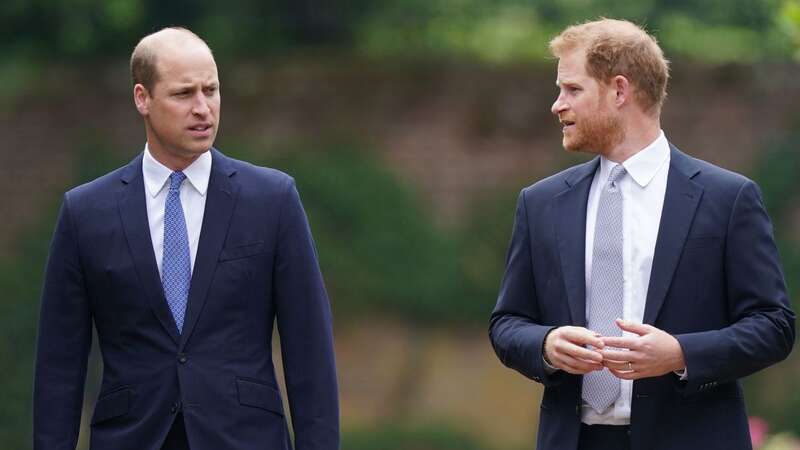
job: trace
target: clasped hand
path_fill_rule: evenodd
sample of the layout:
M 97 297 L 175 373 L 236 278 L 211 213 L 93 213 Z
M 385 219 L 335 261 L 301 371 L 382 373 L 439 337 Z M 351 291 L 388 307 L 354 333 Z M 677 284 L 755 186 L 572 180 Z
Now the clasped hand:
M 635 334 L 635 336 L 604 336 L 582 327 L 567 326 L 556 328 L 547 335 L 544 345 L 545 357 L 552 366 L 572 374 L 583 374 L 606 368 L 618 378 L 629 380 L 659 376 L 686 368 L 683 353 L 678 340 L 664 331 L 650 325 L 630 322 L 617 319 L 615 323 L 622 330 Z

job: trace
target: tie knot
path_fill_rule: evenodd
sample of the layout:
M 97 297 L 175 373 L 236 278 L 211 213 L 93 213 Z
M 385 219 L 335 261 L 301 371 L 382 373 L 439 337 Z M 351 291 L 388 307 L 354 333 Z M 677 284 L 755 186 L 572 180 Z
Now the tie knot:
M 170 174 L 170 191 L 178 191 L 182 183 L 186 179 L 186 175 L 180 171 L 175 171 Z
M 622 177 L 625 175 L 626 171 L 622 164 L 618 164 L 612 169 L 607 181 L 607 186 L 611 188 L 615 188 Z

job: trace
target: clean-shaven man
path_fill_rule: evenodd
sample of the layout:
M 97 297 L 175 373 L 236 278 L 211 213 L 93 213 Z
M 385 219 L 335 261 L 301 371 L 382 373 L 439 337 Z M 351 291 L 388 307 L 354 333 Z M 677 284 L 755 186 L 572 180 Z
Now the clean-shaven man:
M 35 372 L 34 403 L 34 449 L 39 450 L 75 449 L 78 436 L 88 352 L 94 323 L 103 360 L 102 386 L 92 414 L 90 448 L 94 450 L 218 450 L 291 449 L 290 436 L 272 358 L 273 323 L 278 325 L 296 450 L 334 450 L 339 448 L 338 400 L 330 308 L 307 220 L 292 178 L 280 172 L 231 159 L 212 147 L 220 120 L 220 82 L 212 53 L 204 41 L 187 29 L 167 28 L 143 38 L 132 53 L 133 101 L 144 122 L 147 140 L 144 151 L 127 165 L 65 194 L 50 250 L 42 298 Z

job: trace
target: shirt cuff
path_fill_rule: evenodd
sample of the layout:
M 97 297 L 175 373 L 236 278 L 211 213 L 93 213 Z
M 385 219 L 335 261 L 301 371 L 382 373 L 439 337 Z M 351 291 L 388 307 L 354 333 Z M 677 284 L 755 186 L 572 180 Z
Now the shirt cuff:
M 561 369 L 559 369 L 551 365 L 544 356 L 544 354 L 542 354 L 542 360 L 544 369 L 547 374 L 551 375 Z
M 542 343 L 542 347 L 541 351 L 543 367 L 546 374 L 551 375 L 561 370 L 553 366 L 552 366 L 545 356 L 544 345 L 548 336 L 551 332 L 558 327 L 553 327 L 546 333 Z
M 684 381 L 688 379 L 688 371 L 686 368 L 682 368 L 684 369 L 674 371 L 674 373 L 678 376 L 680 381 Z

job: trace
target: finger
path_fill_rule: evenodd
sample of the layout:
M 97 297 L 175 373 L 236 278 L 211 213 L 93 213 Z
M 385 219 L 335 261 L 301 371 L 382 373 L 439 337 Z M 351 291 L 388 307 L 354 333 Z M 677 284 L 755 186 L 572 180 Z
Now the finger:
M 585 360 L 581 358 L 577 358 L 569 355 L 561 354 L 558 357 L 558 361 L 563 364 L 582 369 L 583 370 L 601 370 L 603 367 L 601 363 L 595 361 Z
M 629 362 L 627 361 L 635 362 L 641 360 L 641 355 L 638 351 L 622 350 L 610 350 L 610 346 L 605 349 L 599 351 L 599 352 L 604 360 L 608 359 L 616 361 Z
M 593 361 L 590 361 L 564 354 L 557 354 L 557 360 L 553 362 L 555 364 L 567 366 L 581 371 L 586 372 L 594 370 L 602 370 L 603 367 L 601 363 Z
M 584 347 L 576 345 L 567 341 L 564 341 L 557 346 L 557 350 L 561 353 L 568 356 L 594 362 L 598 364 L 602 364 L 603 356 L 597 351 L 588 349 Z
M 629 361 L 620 361 L 604 359 L 603 364 L 606 368 L 622 371 L 629 371 Z
M 560 334 L 563 338 L 573 343 L 581 346 L 586 345 L 590 345 L 598 348 L 602 348 L 604 344 L 600 334 L 597 333 L 582 327 L 568 327 Z
M 626 321 L 621 319 L 616 319 L 617 326 L 621 329 L 641 336 L 642 335 L 647 334 L 651 332 L 653 328 L 649 325 L 630 321 Z
M 641 344 L 639 337 L 621 336 L 613 336 L 609 337 L 603 337 L 602 339 L 606 347 L 620 348 L 632 350 L 639 349 Z
M 608 370 L 616 377 L 625 380 L 634 380 L 644 378 L 643 374 L 634 370 L 635 371 L 623 371 L 609 368 Z
M 585 374 L 594 371 L 603 369 L 603 366 L 599 364 L 587 362 L 579 359 L 567 357 L 561 361 L 562 365 L 561 369 L 570 373 L 575 374 Z

